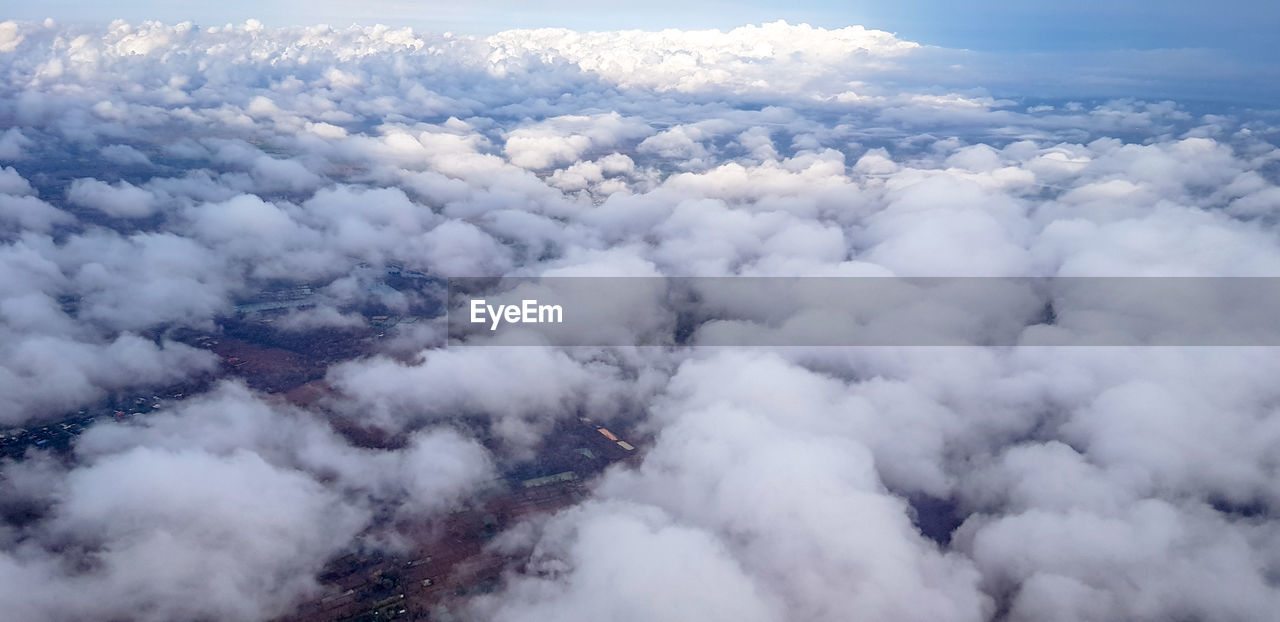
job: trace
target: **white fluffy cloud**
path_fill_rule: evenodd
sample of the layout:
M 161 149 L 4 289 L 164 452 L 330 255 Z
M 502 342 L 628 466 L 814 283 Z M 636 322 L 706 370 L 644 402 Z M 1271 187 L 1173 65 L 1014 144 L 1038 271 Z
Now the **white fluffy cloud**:
M 979 574 L 963 556 L 941 553 L 912 526 L 902 500 L 885 492 L 876 473 L 872 452 L 856 438 L 860 406 L 848 401 L 838 384 L 772 358 L 752 354 L 722 356 L 684 366 L 674 377 L 656 419 L 663 428 L 639 470 L 615 472 L 601 484 L 600 495 L 660 507 L 677 524 L 712 538 L 751 580 L 737 580 L 769 603 L 785 603 L 786 618 L 813 620 L 869 619 L 980 620 L 991 612 L 988 600 L 977 588 Z M 714 589 L 684 596 L 695 606 L 713 609 L 726 592 Z M 572 569 L 567 597 L 572 598 L 579 573 L 592 573 L 592 561 Z M 769 609 L 757 606 L 755 615 L 768 615 Z M 610 554 L 587 545 L 598 556 Z M 590 537 L 587 526 L 578 538 Z
M 67 200 L 74 204 L 94 209 L 112 217 L 129 218 L 138 218 L 150 215 L 154 209 L 154 198 L 150 193 L 125 181 L 109 184 L 90 178 L 83 178 L 73 181 L 67 191 Z
M 727 32 L 666 30 L 659 32 L 630 31 L 581 33 L 560 29 L 517 30 L 500 33 L 488 39 L 491 62 L 497 64 L 527 56 L 561 58 L 623 86 L 688 91 L 722 88 L 738 91 L 801 91 L 813 78 L 866 69 L 919 48 L 918 43 L 902 40 L 887 32 L 855 26 L 830 30 L 780 21 L 759 26 L 744 26 Z
M 507 135 L 503 151 L 513 164 L 529 169 L 542 169 L 553 165 L 576 162 L 585 154 L 593 150 L 609 149 L 634 139 L 646 136 L 652 131 L 646 123 L 637 119 L 625 119 L 615 112 L 605 115 L 584 116 L 570 115 L 554 117 L 532 126 L 516 129 Z
M 511 622 L 553 619 L 569 621 L 589 620 L 604 616 L 612 620 L 644 620 L 656 615 L 669 620 L 697 620 L 765 622 L 784 619 L 782 603 L 771 600 L 731 556 L 726 547 L 707 531 L 680 525 L 655 508 L 618 503 L 589 503 L 554 518 L 533 551 L 534 574 L 518 580 L 499 597 L 480 600 L 477 614 L 487 619 Z
M 30 498 L 50 504 L 49 514 L 19 542 L 5 537 L 0 570 L 6 580 L 0 594 L 23 618 L 56 620 L 119 615 L 148 620 L 201 619 L 257 619 L 288 613 L 299 598 L 312 597 L 320 590 L 313 577 L 328 559 L 370 528 L 373 509 L 387 505 L 423 521 L 440 515 L 491 475 L 488 453 L 476 443 L 446 429 L 421 431 L 403 451 L 375 451 L 351 446 L 313 414 L 267 403 L 238 384 L 221 384 L 210 393 L 154 414 L 139 425 L 100 424 L 86 434 L 75 451 L 78 464 L 70 469 L 35 459 L 11 466 L 4 505 L 20 504 Z

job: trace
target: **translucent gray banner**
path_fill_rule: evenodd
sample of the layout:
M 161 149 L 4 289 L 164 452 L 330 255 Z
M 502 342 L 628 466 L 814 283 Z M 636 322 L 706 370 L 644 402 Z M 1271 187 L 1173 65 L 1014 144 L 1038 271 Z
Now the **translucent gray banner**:
M 1126 345 L 1181 346 L 1280 346 L 1280 278 L 1176 277 L 933 278 L 607 277 L 550 277 L 546 278 L 449 278 L 448 329 L 449 345 L 664 346 L 922 346 L 961 345 L 1004 346 L 1103 346 Z

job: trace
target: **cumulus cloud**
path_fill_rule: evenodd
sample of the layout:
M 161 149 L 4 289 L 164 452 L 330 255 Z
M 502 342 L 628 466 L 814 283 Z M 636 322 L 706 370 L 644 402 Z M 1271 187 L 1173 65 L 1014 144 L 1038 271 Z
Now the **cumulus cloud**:
M 67 191 L 67 200 L 74 204 L 97 210 L 109 216 L 123 218 L 138 218 L 150 215 L 154 210 L 152 194 L 125 181 L 110 184 L 89 178 L 74 180 Z
M 627 86 L 689 91 L 720 87 L 735 90 L 801 90 L 816 75 L 843 70 L 873 67 L 880 62 L 909 53 L 920 44 L 902 40 L 887 32 L 855 26 L 831 30 L 802 25 L 794 26 L 782 21 L 756 26 L 745 26 L 727 31 L 639 31 L 579 33 L 562 29 L 514 30 L 490 37 L 492 63 L 534 54 L 561 58 Z
M 33 190 L 29 182 L 24 178 L 12 167 L 4 167 L 0 169 L 0 192 L 13 196 L 23 196 L 33 194 Z
M 33 141 L 26 137 L 19 128 L 9 128 L 0 134 L 0 160 L 11 161 L 20 160 L 26 157 L 27 153 L 26 149 L 32 145 Z
M 69 473 L 56 517 L 49 524 L 50 537 L 101 551 L 88 560 L 96 569 L 86 574 L 67 574 L 25 547 L 5 558 L 8 592 L 5 599 L 31 619 L 66 619 L 104 615 L 156 620 L 185 619 L 206 616 L 245 620 L 286 611 L 285 607 L 300 594 L 315 589 L 308 572 L 321 563 L 334 542 L 352 537 L 361 517 L 340 507 L 338 499 L 315 482 L 296 474 L 276 470 L 250 453 L 219 457 L 197 453 L 139 448 Z M 65 587 L 76 586 L 75 597 L 69 599 Z M 265 586 L 265 577 L 278 577 Z
M 131 387 L 164 386 L 211 372 L 217 367 L 216 358 L 209 353 L 180 343 L 168 342 L 158 343 L 127 333 L 105 343 L 80 341 L 76 339 L 38 334 L 15 337 L 3 347 L 4 365 L 0 367 L 0 383 L 9 399 L 0 414 L 0 420 L 11 425 L 21 423 L 30 418 L 39 419 L 98 400 L 113 390 Z M 5 317 L 18 331 L 24 327 L 25 314 L 51 311 L 37 299 L 27 299 L 7 305 Z
M 139 424 L 101 424 L 87 433 L 76 449 L 78 465 L 68 469 L 33 460 L 10 466 L 6 507 L 31 499 L 48 506 L 45 517 L 30 528 L 22 544 L 8 540 L 0 564 L 6 577 L 5 600 L 28 618 L 59 620 L 107 615 L 159 620 L 186 619 L 255 619 L 288 613 L 296 600 L 318 593 L 315 575 L 331 556 L 348 548 L 354 537 L 369 528 L 373 511 L 388 508 L 428 520 L 449 508 L 491 475 L 488 453 L 476 443 L 445 429 L 421 431 L 403 451 L 388 452 L 354 448 L 312 413 L 267 403 L 238 384 L 221 384 L 210 393 L 159 412 Z M 27 487 L 32 481 L 43 481 L 41 489 Z
M 551 118 L 529 127 L 522 127 L 508 133 L 504 147 L 504 152 L 512 163 L 525 168 L 540 169 L 556 164 L 575 162 L 590 150 L 612 148 L 626 141 L 648 135 L 651 131 L 647 124 L 635 119 L 625 119 L 614 112 L 606 115 L 583 116 L 577 115 L 568 115 Z
M 587 620 L 603 615 L 616 620 L 637 620 L 656 615 L 668 619 L 739 620 L 763 621 L 784 619 L 782 604 L 768 599 L 713 535 L 705 531 L 677 524 L 656 508 L 616 503 L 589 503 L 557 517 L 545 528 L 532 555 L 533 575 L 519 579 L 500 597 L 482 599 L 476 606 L 477 614 L 487 619 L 509 621 L 556 619 Z
M 961 556 L 940 554 L 911 524 L 902 500 L 884 492 L 870 448 L 857 440 L 858 412 L 867 407 L 843 394 L 839 384 L 772 359 L 749 355 L 741 357 L 726 356 L 684 366 L 673 378 L 659 420 L 670 418 L 639 471 L 619 474 L 602 484 L 602 494 L 621 495 L 664 507 L 682 519 L 718 534 L 733 534 L 728 548 L 746 565 L 764 591 L 789 604 L 789 615 L 805 619 L 841 619 L 849 615 L 866 618 L 978 620 L 990 613 L 988 601 L 975 586 L 979 575 Z
M 150 166 L 151 162 L 147 156 L 139 150 L 127 145 L 110 145 L 99 150 L 101 156 L 112 163 L 122 166 L 141 165 L 146 166 Z
M 27 231 L 47 234 L 55 225 L 70 224 L 76 218 L 33 196 L 25 195 L 0 194 L 0 222 L 5 223 L 7 229 L 13 232 Z M 5 180 L 0 179 L 0 184 Z
M 611 365 L 577 361 L 566 354 L 535 347 L 512 346 L 495 350 L 481 348 L 424 352 L 423 361 L 410 365 L 391 359 L 375 359 L 334 366 L 328 380 L 352 402 L 346 408 L 359 413 L 362 423 L 396 429 L 461 415 L 479 415 L 490 419 L 493 432 L 517 451 L 529 448 L 560 418 L 577 412 L 604 413 L 623 406 L 617 399 L 628 394 L 618 369 Z M 494 351 L 504 351 L 504 356 L 492 356 Z

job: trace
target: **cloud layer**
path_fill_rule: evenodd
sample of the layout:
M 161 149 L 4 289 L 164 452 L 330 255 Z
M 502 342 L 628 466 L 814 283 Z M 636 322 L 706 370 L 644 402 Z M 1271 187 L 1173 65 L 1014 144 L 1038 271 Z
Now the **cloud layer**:
M 560 422 L 584 416 L 637 429 L 640 456 L 603 474 L 582 504 L 514 526 L 493 545 L 530 560 L 491 594 L 453 604 L 454 614 L 475 619 L 975 620 L 1266 619 L 1280 607 L 1277 360 L 1268 348 L 796 348 L 779 351 L 678 348 L 439 348 L 438 324 L 374 325 L 431 304 L 425 288 L 386 285 L 386 273 L 453 276 L 1278 276 L 1280 156 L 1276 113 L 1127 98 L 1091 99 L 1088 80 L 1066 81 L 1080 96 L 1052 99 L 994 96 L 1010 76 L 939 64 L 946 52 L 859 27 L 830 30 L 779 22 L 721 32 L 510 31 L 482 39 L 377 27 L 281 29 L 116 23 L 99 29 L 7 22 L 0 28 L 0 396 L 4 429 L 59 421 L 83 408 L 176 386 L 194 389 L 129 422 L 98 422 L 58 457 L 34 450 L 1 466 L 0 603 L 24 619 L 255 620 L 281 615 L 320 592 L 314 576 L 331 557 L 362 546 L 395 548 L 394 518 L 432 521 L 465 504 L 507 465 L 533 454 Z M 303 408 L 221 377 L 233 363 L 188 337 L 221 334 L 241 309 L 284 287 L 308 287 L 310 306 L 281 314 L 283 332 L 370 329 L 386 339 L 326 368 L 326 397 Z M 749 298 L 711 301 L 775 326 L 802 319 L 803 305 Z M 653 300 L 653 291 L 629 291 L 617 301 L 622 330 L 668 330 L 673 318 L 625 316 L 625 300 Z M 350 429 L 391 441 L 358 443 Z

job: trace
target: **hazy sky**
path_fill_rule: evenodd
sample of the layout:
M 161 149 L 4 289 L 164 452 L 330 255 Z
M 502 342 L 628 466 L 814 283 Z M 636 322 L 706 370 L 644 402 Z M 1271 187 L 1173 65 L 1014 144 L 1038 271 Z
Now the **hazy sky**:
M 550 0 L 536 3 L 507 0 L 478 0 L 470 2 L 413 2 L 402 0 L 333 0 L 313 2 L 227 0 L 215 3 L 170 3 L 153 0 L 129 0 L 107 3 L 66 0 L 48 0 L 37 3 L 13 3 L 2 17 L 24 19 L 51 17 L 63 21 L 86 21 L 159 19 L 168 22 L 191 20 L 204 24 L 239 22 L 252 17 L 271 25 L 372 23 L 379 22 L 425 29 L 485 33 L 516 27 L 549 26 L 599 30 L 726 27 L 781 19 L 831 27 L 857 24 L 896 32 L 905 38 L 929 44 L 992 51 L 1211 47 L 1224 49 L 1243 57 L 1280 57 L 1269 40 L 1280 27 L 1280 4 L 1264 0 L 1165 0 L 1161 2 L 1078 0 L 1071 2 L 985 0 L 957 3 L 944 0 L 899 0 L 895 2 L 802 0 L 780 3 L 755 0 L 732 2 L 714 0 L 694 3 L 672 0 L 603 3 L 580 0 Z

